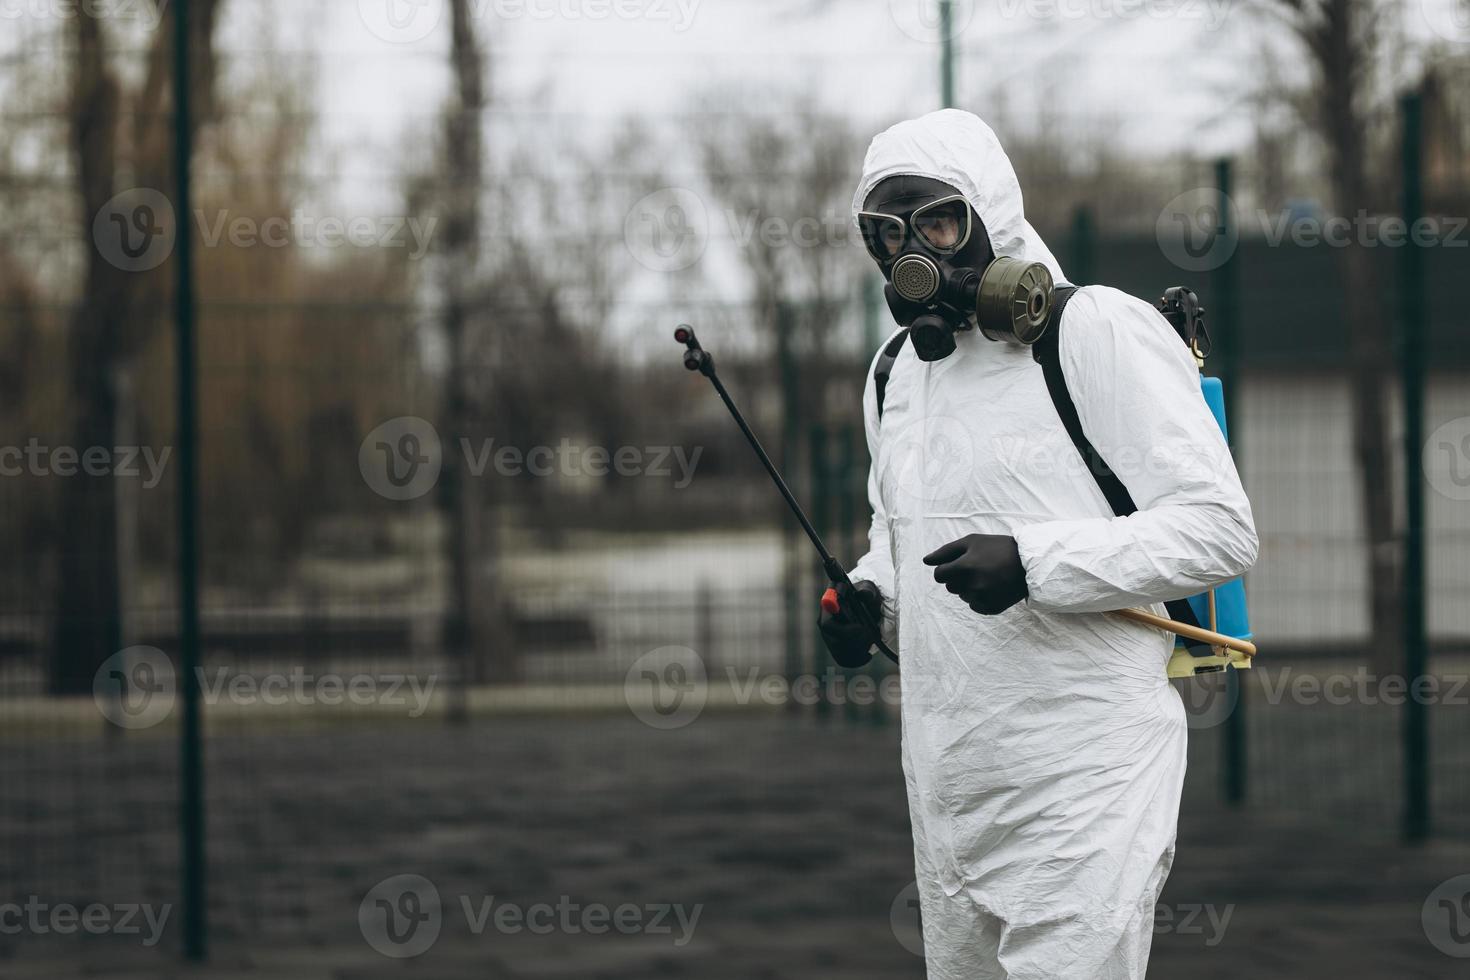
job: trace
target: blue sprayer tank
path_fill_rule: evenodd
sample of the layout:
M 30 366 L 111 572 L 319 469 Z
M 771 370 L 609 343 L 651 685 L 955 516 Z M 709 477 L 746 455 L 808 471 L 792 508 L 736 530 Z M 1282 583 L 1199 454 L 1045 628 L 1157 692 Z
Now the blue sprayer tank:
M 1215 626 L 1211 626 L 1208 592 L 1188 598 L 1191 607 L 1200 625 L 1227 635 L 1243 639 L 1252 639 L 1243 580 L 1238 578 L 1215 588 Z M 1228 443 L 1228 432 L 1222 383 L 1218 378 L 1201 375 L 1201 388 L 1204 399 Z

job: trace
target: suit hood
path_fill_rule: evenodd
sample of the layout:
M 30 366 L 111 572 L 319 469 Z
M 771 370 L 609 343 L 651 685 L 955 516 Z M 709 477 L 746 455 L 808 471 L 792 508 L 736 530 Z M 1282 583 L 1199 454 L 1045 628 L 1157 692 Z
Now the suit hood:
M 1034 228 L 1025 219 L 1021 189 L 1011 163 L 991 128 L 973 113 L 955 109 L 944 109 L 896 124 L 873 138 L 867 151 L 862 176 L 853 199 L 852 214 L 854 225 L 869 193 L 881 180 L 894 175 L 917 175 L 941 180 L 960 190 L 982 220 L 996 255 L 1044 263 L 1058 284 L 1067 281 L 1058 262 Z

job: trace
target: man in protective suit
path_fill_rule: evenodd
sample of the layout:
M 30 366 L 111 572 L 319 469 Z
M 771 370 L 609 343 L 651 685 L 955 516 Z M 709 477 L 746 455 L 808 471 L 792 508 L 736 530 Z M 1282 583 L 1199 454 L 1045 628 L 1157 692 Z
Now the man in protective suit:
M 903 763 L 910 806 L 928 972 L 932 980 L 1120 980 L 1144 978 L 1157 900 L 1171 866 L 1186 755 L 1186 718 L 1179 694 L 1165 678 L 1174 636 L 1106 613 L 1189 596 L 1235 578 L 1254 563 L 1258 546 L 1251 511 L 1223 439 L 1200 392 L 1195 360 L 1165 319 L 1147 303 L 1108 287 L 1088 286 L 1070 296 L 1055 343 L 1062 372 L 1087 438 L 1123 482 L 1138 510 L 1118 518 L 1065 429 L 1031 347 L 964 323 L 946 336 L 893 298 L 893 261 L 910 251 L 931 254 L 941 268 L 982 269 L 997 256 L 1042 263 L 1058 285 L 1066 281 L 1055 258 L 1024 217 L 1017 176 L 990 128 L 969 112 L 945 110 L 896 125 L 871 141 L 853 206 L 871 251 L 888 278 L 890 305 L 911 334 L 889 366 L 879 411 L 879 384 L 870 370 L 863 405 L 870 455 L 871 550 L 850 573 L 858 592 L 820 623 L 828 646 L 840 663 L 866 652 L 871 637 L 852 613 L 856 601 L 881 614 L 882 631 L 902 656 Z

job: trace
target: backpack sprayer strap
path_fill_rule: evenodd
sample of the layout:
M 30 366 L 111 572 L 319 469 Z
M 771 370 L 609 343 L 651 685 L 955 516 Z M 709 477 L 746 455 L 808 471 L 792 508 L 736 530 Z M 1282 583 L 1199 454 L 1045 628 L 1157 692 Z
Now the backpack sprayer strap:
M 1059 348 L 1063 311 L 1079 287 L 1059 284 L 1053 291 L 1052 307 L 1046 329 L 1032 347 L 1032 356 L 1042 368 L 1049 396 L 1070 438 L 1115 516 L 1127 516 L 1138 510 L 1128 490 L 1085 434 L 1078 411 L 1070 393 L 1060 362 Z M 1209 352 L 1210 338 L 1204 326 L 1203 312 L 1194 293 L 1183 286 L 1166 290 L 1159 309 L 1199 361 Z M 900 330 L 885 346 L 874 367 L 878 416 L 882 418 L 886 388 L 895 362 L 908 335 L 908 330 Z M 1202 628 L 1188 600 L 1176 599 L 1165 603 L 1170 618 L 1195 629 Z M 1199 639 L 1180 637 L 1189 649 L 1209 648 L 1210 644 Z
M 885 346 L 874 367 L 874 377 L 878 417 L 881 421 L 887 385 L 894 364 L 908 335 L 908 328 L 905 327 L 897 332 Z
M 1085 434 L 1077 408 L 1068 388 L 1060 360 L 1059 350 L 1063 311 L 1078 287 L 1061 285 L 1054 291 L 1052 313 L 1046 330 L 1032 347 L 1032 356 L 1041 366 L 1050 398 L 1070 438 L 1116 517 L 1134 514 L 1138 509 L 1129 491 Z M 1165 603 L 1170 618 L 1193 627 L 1201 627 L 1188 600 L 1176 599 Z M 1209 646 L 1199 641 L 1181 637 L 1188 647 Z
M 1031 348 L 1033 358 L 1041 366 L 1050 398 L 1071 440 L 1081 456 L 1088 470 L 1116 516 L 1124 516 L 1136 512 L 1137 508 L 1129 492 L 1085 434 L 1078 411 L 1070 393 L 1060 362 L 1059 347 L 1063 311 L 1078 287 L 1060 286 L 1054 292 L 1051 316 L 1046 330 Z

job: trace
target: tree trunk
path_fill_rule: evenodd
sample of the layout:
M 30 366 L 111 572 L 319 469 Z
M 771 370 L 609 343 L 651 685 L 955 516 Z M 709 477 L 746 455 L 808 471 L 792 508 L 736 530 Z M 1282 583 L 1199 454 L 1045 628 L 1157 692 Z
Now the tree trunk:
M 117 576 L 114 485 L 112 478 L 77 475 L 53 478 L 60 486 L 61 517 L 58 591 L 50 688 L 56 694 L 90 693 L 96 668 L 118 649 L 121 628 Z M 121 315 L 119 271 L 106 263 L 95 247 L 88 248 L 83 297 L 72 320 L 68 348 L 70 400 L 74 410 L 70 445 L 80 454 L 93 446 L 111 446 L 116 408 L 110 379 Z M 90 242 L 91 220 L 112 196 L 118 111 L 118 87 L 107 67 L 100 26 L 95 18 L 81 15 L 74 20 L 76 46 L 71 95 L 71 140 L 77 160 L 76 172 L 87 237 Z
M 509 642 L 486 647 L 489 622 L 507 622 L 495 573 L 494 523 L 483 519 L 487 504 L 485 487 L 470 483 L 461 439 L 473 441 L 478 419 L 468 373 L 473 347 L 470 336 L 470 304 L 479 270 L 480 196 L 483 186 L 483 111 L 485 103 L 483 57 L 476 38 L 469 0 L 453 0 L 451 57 L 455 95 L 446 117 L 445 145 L 446 211 L 441 232 L 444 251 L 444 308 L 441 321 L 450 358 L 447 375 L 443 468 L 440 486 L 442 511 L 449 525 L 446 543 L 450 579 L 446 634 L 448 652 L 458 666 L 453 714 L 463 716 L 465 686 L 492 677 L 499 682 L 518 678 L 518 665 Z M 496 629 L 497 638 L 509 637 L 508 629 Z
M 1393 454 L 1387 407 L 1393 351 L 1372 261 L 1364 246 L 1354 243 L 1339 250 L 1338 263 L 1350 349 L 1353 435 L 1361 493 L 1370 607 L 1369 660 L 1383 674 L 1398 667 L 1401 613 L 1398 597 L 1402 542 L 1396 526 L 1392 471 Z M 1331 181 L 1337 214 L 1352 221 L 1369 205 L 1364 165 L 1367 144 L 1363 89 L 1373 59 L 1373 38 L 1364 19 L 1372 14 L 1363 0 L 1325 0 L 1309 41 L 1322 75 L 1319 109 L 1331 157 Z
M 1400 665 L 1401 609 L 1399 601 L 1399 586 L 1402 567 L 1402 540 L 1397 526 L 1393 477 L 1394 463 L 1388 413 L 1389 375 L 1392 359 L 1386 327 L 1374 313 L 1379 304 L 1371 276 L 1371 261 L 1362 247 L 1343 248 L 1339 266 L 1342 271 L 1351 337 L 1351 389 L 1353 436 L 1361 493 L 1370 609 L 1368 662 L 1381 674 L 1394 673 Z
M 118 191 L 120 88 L 108 65 L 101 23 L 96 15 L 80 14 L 72 19 L 75 44 L 69 107 L 71 138 L 86 249 L 83 291 L 68 337 L 70 401 L 74 408 L 70 446 L 78 453 L 113 444 L 117 406 L 113 383 L 117 367 L 129 359 L 147 322 L 135 310 L 163 308 L 168 265 L 150 272 L 128 272 L 109 262 L 93 239 L 92 222 Z M 118 649 L 121 635 L 115 477 L 78 475 L 59 479 L 61 508 L 57 593 L 49 690 L 58 694 L 89 693 L 96 669 Z M 156 189 L 169 186 L 170 165 L 166 102 L 169 92 L 167 45 L 172 36 L 170 6 L 155 36 L 145 77 L 133 104 L 131 163 L 137 186 Z M 191 83 L 197 95 L 197 119 L 211 111 L 214 70 L 212 36 L 219 0 L 192 0 L 190 22 L 195 52 Z M 176 215 L 180 232 L 187 216 Z

